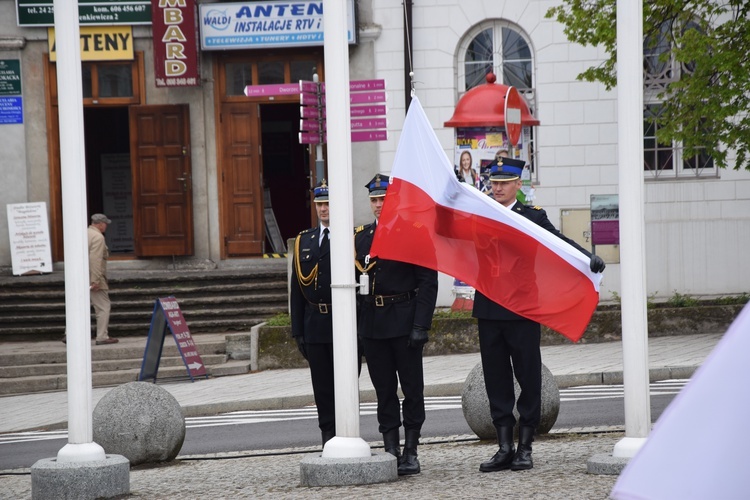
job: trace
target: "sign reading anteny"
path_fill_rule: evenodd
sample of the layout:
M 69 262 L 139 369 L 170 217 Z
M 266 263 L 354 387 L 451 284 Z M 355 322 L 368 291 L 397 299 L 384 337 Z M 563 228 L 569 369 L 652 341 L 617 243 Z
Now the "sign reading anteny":
M 257 48 L 315 46 L 323 46 L 323 0 L 304 0 L 288 2 L 276 1 L 237 3 L 201 3 L 199 7 L 201 46 L 203 50 L 216 50 Z M 354 0 L 347 0 L 347 22 L 348 42 L 352 44 L 356 43 Z

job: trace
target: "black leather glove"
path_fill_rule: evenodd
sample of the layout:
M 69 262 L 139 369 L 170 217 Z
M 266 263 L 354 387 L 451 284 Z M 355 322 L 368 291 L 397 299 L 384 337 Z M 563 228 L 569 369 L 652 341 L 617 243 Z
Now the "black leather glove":
M 427 330 L 414 327 L 411 332 L 407 344 L 408 347 L 417 349 L 423 347 L 427 343 L 429 339 Z
M 305 347 L 304 337 L 300 336 L 297 336 L 293 337 L 297 344 L 298 349 L 302 356 L 307 360 L 306 348 Z
M 603 272 L 606 266 L 602 258 L 596 255 L 592 254 L 590 262 L 590 269 L 592 272 L 599 273 Z

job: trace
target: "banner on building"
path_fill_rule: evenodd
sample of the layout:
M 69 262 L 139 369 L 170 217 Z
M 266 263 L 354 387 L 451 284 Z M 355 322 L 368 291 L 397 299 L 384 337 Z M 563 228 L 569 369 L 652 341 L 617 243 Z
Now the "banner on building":
M 7 204 L 7 213 L 13 274 L 18 275 L 48 273 L 53 272 L 47 212 L 45 202 Z
M 284 47 L 323 46 L 323 0 L 303 0 L 292 3 L 279 1 L 199 4 L 201 43 L 202 50 L 246 49 Z M 357 40 L 354 0 L 347 0 L 347 39 L 349 44 L 356 44 Z
M 155 70 L 155 82 L 157 87 L 175 87 L 196 86 L 200 85 L 198 47 L 197 46 L 196 6 L 195 0 L 152 0 L 153 49 Z

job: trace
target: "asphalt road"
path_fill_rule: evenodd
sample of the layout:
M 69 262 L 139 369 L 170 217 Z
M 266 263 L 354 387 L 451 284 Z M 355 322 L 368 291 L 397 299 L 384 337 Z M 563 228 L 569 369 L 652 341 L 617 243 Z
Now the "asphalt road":
M 321 445 L 314 406 L 292 410 L 250 411 L 186 419 L 186 437 L 179 456 L 262 450 L 273 450 Z M 589 386 L 561 390 L 560 412 L 553 430 L 622 427 L 625 423 L 622 386 Z M 28 468 L 40 459 L 54 457 L 67 441 L 67 432 L 59 431 L 17 433 L 0 435 L 0 471 Z M 474 435 L 463 417 L 460 396 L 443 398 L 426 398 L 427 417 L 421 433 L 424 438 L 434 438 L 450 436 Z M 651 418 L 655 422 L 686 381 L 667 381 L 651 384 Z M 378 431 L 374 402 L 360 405 L 360 422 L 361 436 L 366 442 L 381 441 L 382 437 Z

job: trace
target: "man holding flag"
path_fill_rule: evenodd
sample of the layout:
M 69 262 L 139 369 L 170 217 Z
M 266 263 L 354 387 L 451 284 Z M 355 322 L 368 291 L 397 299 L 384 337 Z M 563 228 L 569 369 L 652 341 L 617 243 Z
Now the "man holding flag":
M 516 314 L 477 291 L 475 295 L 473 317 L 477 317 L 483 370 L 493 423 L 497 432 L 499 450 L 490 460 L 480 465 L 480 471 L 485 472 L 504 470 L 525 470 L 534 467 L 531 456 L 533 436 L 540 420 L 541 410 L 541 371 L 542 365 L 540 348 L 541 328 L 539 323 Z M 524 161 L 508 158 L 500 158 L 490 171 L 491 193 L 496 202 L 530 220 L 568 243 L 590 258 L 590 270 L 599 274 L 606 266 L 600 257 L 591 254 L 576 243 L 559 233 L 548 219 L 544 210 L 537 206 L 529 207 L 517 201 L 517 194 L 522 185 L 521 176 Z M 518 287 L 527 287 L 525 294 L 534 295 L 535 280 L 531 279 L 535 270 L 524 268 L 522 261 L 513 271 L 521 281 Z M 513 410 L 515 399 L 513 377 L 514 373 L 521 389 L 517 405 L 519 413 L 519 446 L 515 451 L 513 436 L 515 421 Z M 497 276 L 510 282 L 511 276 Z
M 495 166 L 492 178 L 493 198 L 459 182 L 417 98 L 413 96 L 401 135 L 391 174 L 391 182 L 370 252 L 382 258 L 397 260 L 435 269 L 464 282 L 476 289 L 474 316 L 478 318 L 481 354 L 493 421 L 498 431 L 499 451 L 491 460 L 482 464 L 481 471 L 531 468 L 531 442 L 539 421 L 541 384 L 540 323 L 576 342 L 582 337 L 597 306 L 604 262 L 559 233 L 550 222 L 542 209 L 517 203 L 516 195 L 522 184 L 520 178 L 523 164 L 509 159 Z M 514 368 L 522 390 L 518 406 L 521 416 L 519 453 L 515 451 L 513 440 Z

